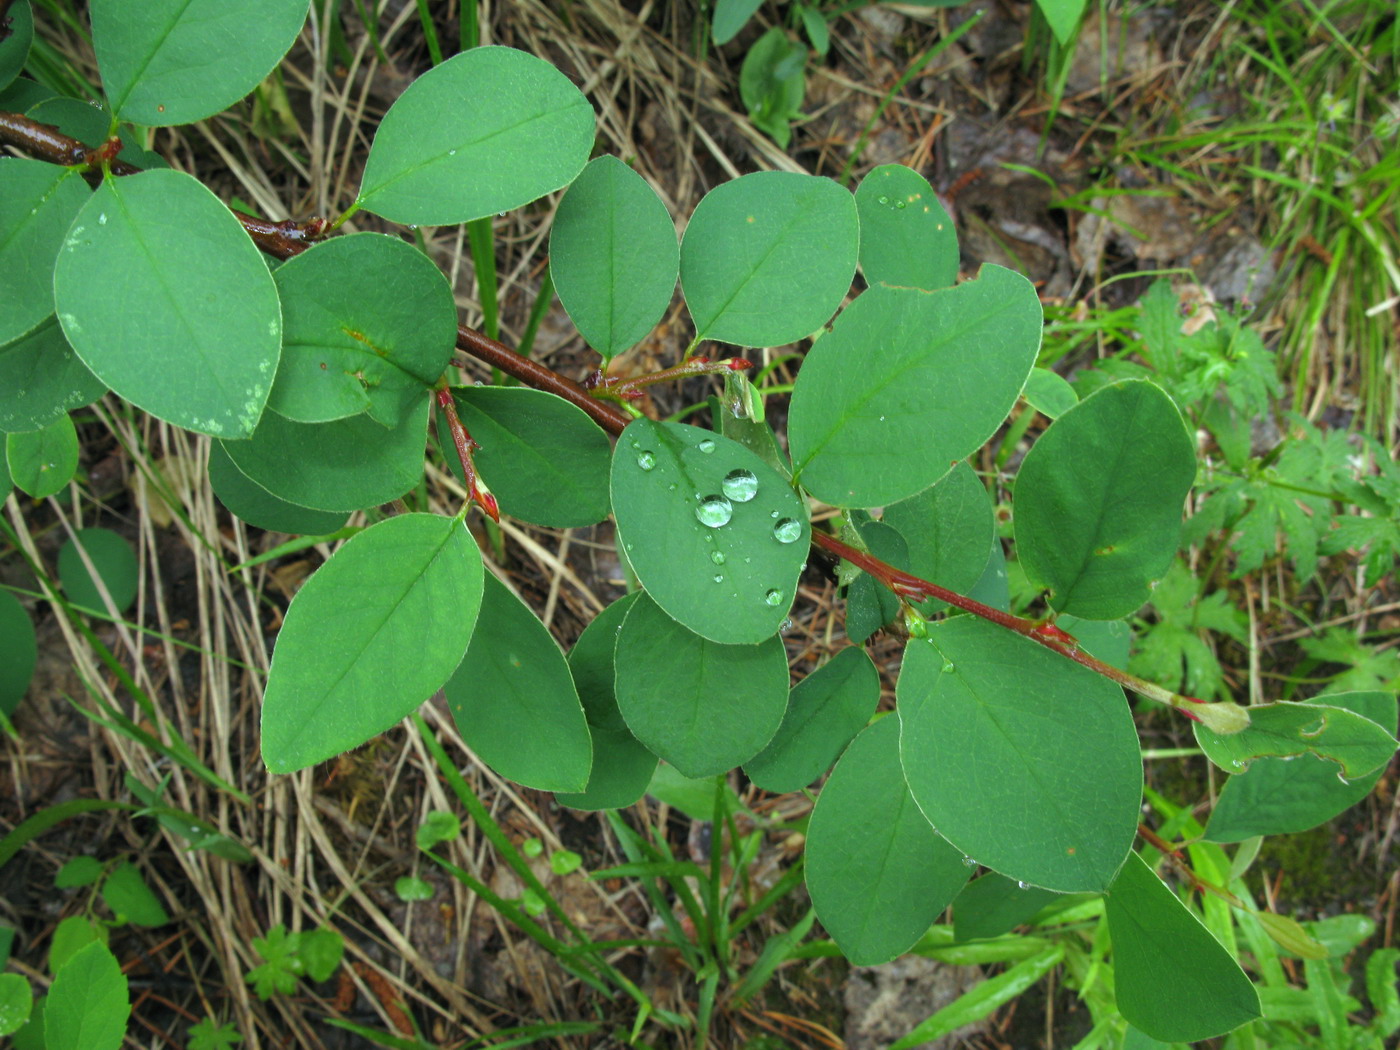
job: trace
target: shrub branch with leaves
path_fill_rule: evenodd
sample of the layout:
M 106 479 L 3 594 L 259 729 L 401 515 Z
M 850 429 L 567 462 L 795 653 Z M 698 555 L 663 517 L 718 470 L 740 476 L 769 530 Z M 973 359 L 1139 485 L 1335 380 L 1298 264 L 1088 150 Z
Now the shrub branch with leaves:
M 231 54 L 216 20 L 92 0 L 92 35 L 106 98 L 104 141 L 88 146 L 64 122 L 0 111 L 0 139 L 29 156 L 0 158 L 0 404 L 13 483 L 34 496 L 55 491 L 73 475 L 47 452 L 75 439 L 68 414 L 109 390 L 157 418 L 210 437 L 209 482 L 230 511 L 253 525 L 315 536 L 337 531 L 350 513 L 395 502 L 420 483 L 430 415 L 470 497 L 455 516 L 398 512 L 352 535 L 294 597 L 277 642 L 262 708 L 262 756 L 271 773 L 294 773 L 367 742 L 442 689 L 465 742 L 500 774 L 586 810 L 622 807 L 641 797 L 660 759 L 693 778 L 744 767 L 757 783 L 793 790 L 830 773 L 811 818 L 805 875 L 817 915 L 849 959 L 867 965 L 906 952 L 961 892 L 978 863 L 1023 888 L 1105 895 L 1122 1017 L 1156 1039 L 1185 1042 L 1224 1033 L 1260 1015 L 1257 992 L 1234 958 L 1134 851 L 1143 799 L 1142 759 L 1124 686 L 1189 718 L 1204 753 L 1240 784 L 1301 754 L 1329 773 L 1329 804 L 1299 803 L 1316 824 L 1368 791 L 1396 747 L 1394 696 L 1359 704 L 1347 696 L 1245 707 L 1178 695 L 1096 657 L 1093 625 L 1133 615 L 1177 558 L 1183 502 L 1197 475 L 1195 445 L 1172 398 L 1144 378 L 1109 383 L 1080 401 L 1035 367 L 1043 321 L 1035 288 L 1015 272 L 991 265 L 959 284 L 953 226 L 922 176 L 897 164 L 874 168 L 852 193 L 825 177 L 759 171 L 716 186 L 696 207 L 678 244 L 672 217 L 647 182 L 614 156 L 593 158 L 594 111 L 567 76 L 536 56 L 497 46 L 463 51 L 418 78 L 382 119 L 354 205 L 338 219 L 273 223 L 230 211 L 196 179 L 129 145 L 133 130 L 200 121 L 242 98 L 275 66 L 302 27 L 306 3 L 260 0 L 226 5 L 243 29 Z M 405 225 L 471 223 L 563 191 L 549 248 L 552 278 L 566 311 L 605 364 L 643 339 L 669 308 L 678 279 L 696 334 L 682 362 L 651 377 L 578 383 L 459 323 L 446 278 L 402 239 L 378 233 L 327 236 L 359 210 Z M 472 508 L 556 528 L 616 520 L 619 553 L 642 586 L 603 612 L 566 658 L 541 622 L 490 573 L 464 521 Z M 781 633 L 812 547 L 837 560 L 838 577 L 873 603 L 875 627 L 902 613 L 909 635 L 892 715 L 872 721 L 880 688 L 869 657 L 854 646 L 792 688 Z M 1000 561 L 988 495 L 967 466 L 1024 395 L 1055 417 L 1021 464 L 1013 493 L 1015 553 L 1051 615 L 1029 620 L 967 595 Z M 705 342 L 760 349 L 808 339 L 783 444 L 766 422 L 743 357 L 713 362 L 695 353 Z M 641 386 L 709 372 L 727 379 L 710 428 L 647 419 L 634 406 Z M 523 386 L 460 386 L 455 351 L 486 361 Z M 295 979 L 264 945 L 267 993 Z M 1294 829 L 1261 826 L 1234 806 L 1231 836 Z M 0 41 L 0 75 L 12 82 L 23 61 Z M 814 502 L 838 508 L 835 529 L 813 527 Z M 0 106 L 37 87 L 11 83 Z

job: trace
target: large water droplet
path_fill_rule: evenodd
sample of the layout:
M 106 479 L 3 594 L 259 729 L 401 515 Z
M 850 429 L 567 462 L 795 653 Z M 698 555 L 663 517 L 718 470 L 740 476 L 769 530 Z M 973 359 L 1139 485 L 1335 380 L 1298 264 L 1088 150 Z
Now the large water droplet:
M 727 524 L 732 516 L 732 505 L 728 499 L 721 495 L 703 496 L 696 508 L 697 519 L 703 524 L 712 528 L 718 528 Z
M 703 453 L 709 454 L 713 452 L 716 446 L 714 441 L 708 438 L 701 440 L 696 447 Z
M 718 550 L 716 550 L 711 553 L 710 558 L 715 565 L 723 565 L 726 561 L 726 557 L 724 553 Z
M 637 464 L 643 471 L 650 471 L 655 465 L 655 456 L 653 452 L 649 451 L 641 451 L 637 457 Z
M 775 607 L 781 604 L 783 600 L 783 593 L 777 589 L 769 589 L 765 595 L 764 600 L 767 605 Z
M 788 544 L 796 541 L 802 537 L 802 525 L 792 518 L 782 518 L 773 525 L 773 535 L 781 543 Z
M 725 496 L 735 502 L 748 502 L 754 498 L 758 489 L 758 479 L 751 471 L 744 469 L 736 469 L 728 473 L 721 482 L 721 487 Z

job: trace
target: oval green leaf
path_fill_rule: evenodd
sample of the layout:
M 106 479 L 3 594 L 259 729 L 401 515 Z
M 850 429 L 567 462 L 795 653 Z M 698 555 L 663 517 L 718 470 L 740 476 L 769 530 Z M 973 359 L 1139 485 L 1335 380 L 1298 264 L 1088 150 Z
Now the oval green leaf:
M 956 897 L 971 875 L 962 854 L 935 832 L 912 799 L 899 769 L 899 719 L 886 716 L 861 732 L 841 756 L 821 792 L 810 819 L 806 848 L 806 883 L 819 919 L 852 964 L 862 966 L 884 963 L 908 950 Z
M 13 973 L 0 974 L 0 1036 L 10 1035 L 22 1028 L 29 1019 L 33 1008 L 33 1000 L 32 991 L 28 980 L 19 974 Z
M 784 345 L 812 334 L 831 317 L 850 288 L 858 253 L 859 227 L 853 196 L 830 179 L 789 172 L 758 172 L 719 185 L 700 200 L 686 228 L 680 251 L 680 273 L 684 297 L 696 327 L 697 338 L 755 347 Z
M 1033 369 L 1028 377 L 1023 395 L 1028 403 L 1047 418 L 1056 419 L 1075 406 L 1078 402 L 1078 395 L 1073 387 L 1062 377 L 1050 369 L 1038 367 Z
M 0 432 L 41 430 L 71 410 L 85 406 L 100 398 L 107 389 L 76 356 L 64 336 L 55 316 L 51 314 L 33 329 L 0 349 Z
M 464 741 L 487 765 L 506 778 L 535 789 L 549 791 L 580 791 L 587 785 L 593 757 L 588 724 L 567 663 L 554 638 L 535 615 L 492 574 L 487 573 L 480 619 L 464 659 L 443 688 L 450 710 Z
M 957 462 L 980 448 L 1003 422 L 1019 394 L 1039 349 L 1042 317 L 1038 296 L 1029 281 L 1009 270 L 988 263 L 975 280 L 935 292 L 875 285 L 858 297 L 807 354 L 795 386 L 789 419 L 789 443 L 802 486 L 825 502 L 844 507 L 879 507 L 911 496 L 937 481 Z
M 108 874 L 101 886 L 101 896 L 118 921 L 149 928 L 164 925 L 170 922 L 170 917 L 160 900 L 150 888 L 135 865 L 128 861 L 122 861 Z
M 5 444 L 8 471 L 15 486 L 37 499 L 46 498 L 62 490 L 74 476 L 78 464 L 79 446 L 75 428 L 69 416 L 65 413 L 41 430 L 7 434 Z
M 406 717 L 443 685 L 464 657 L 482 601 L 483 567 L 479 550 L 461 521 L 427 514 L 410 514 L 384 520 L 351 538 L 303 585 L 289 608 L 274 651 L 262 710 L 262 755 L 272 773 L 294 772 L 358 746 Z
M 594 142 L 595 118 L 587 99 L 560 70 L 531 54 L 503 47 L 483 47 L 459 53 L 415 80 L 394 103 L 379 126 L 366 164 L 358 204 L 384 217 L 403 224 L 442 225 L 466 222 L 522 206 L 570 183 L 582 170 Z
M 74 606 L 108 615 L 108 607 L 97 584 L 99 579 L 107 591 L 118 614 L 125 612 L 135 600 L 140 580 L 139 562 L 128 541 L 113 531 L 103 528 L 89 528 L 77 531 L 61 548 L 57 560 L 59 576 L 68 599 Z M 83 552 L 91 563 L 95 576 L 84 562 Z
M 6 15 L 10 22 L 7 35 L 0 43 L 0 89 L 8 86 L 18 75 L 27 61 L 34 34 L 33 15 L 29 0 L 19 0 L 8 7 Z
M 880 692 L 879 674 L 862 648 L 849 646 L 804 679 L 791 691 L 784 717 L 774 737 L 760 753 L 744 764 L 744 772 L 757 786 L 774 793 L 801 791 L 824 773 L 874 714 Z
M 116 959 L 105 944 L 93 942 L 78 950 L 58 969 L 45 1001 L 44 1014 L 44 1046 L 73 1050 L 117 1050 L 123 1040 L 130 1008 L 127 979 Z
M 290 503 L 323 511 L 348 512 L 389 502 L 415 486 L 422 474 L 429 402 L 427 397 L 402 425 L 388 430 L 365 414 L 323 424 L 297 424 L 273 412 L 266 412 L 252 440 L 222 443 L 222 447 L 242 473 L 275 496 Z
M 902 762 L 911 791 L 927 818 L 948 840 L 979 863 L 1011 879 L 1062 892 L 1105 890 L 1114 878 L 1136 835 L 1143 776 L 1136 730 L 1120 687 L 1012 632 L 974 617 L 958 617 L 931 627 L 928 640 L 912 640 L 906 648 L 897 690 Z
M 1039 438 L 1020 466 L 1014 488 L 1014 522 L 1017 553 L 1032 584 L 1048 589 L 1048 602 L 1058 611 L 1096 620 L 1119 619 L 1133 612 L 1149 599 L 1151 581 L 1161 578 L 1171 566 L 1179 541 L 1183 502 L 1196 474 L 1195 446 L 1174 403 L 1160 388 L 1147 381 L 1128 381 L 1104 387 L 1059 417 Z
M 501 511 L 534 524 L 557 528 L 581 527 L 603 521 L 609 514 L 608 467 L 611 449 L 607 435 L 580 409 L 552 393 L 519 387 L 472 387 L 453 389 L 461 419 L 474 440 L 482 446 L 472 455 L 476 469 L 498 499 Z M 448 437 L 444 444 L 454 472 L 460 478 L 460 463 Z M 444 421 L 439 419 L 439 435 Z
M 550 237 L 550 270 L 559 299 L 588 345 L 608 360 L 635 345 L 660 321 L 672 300 L 679 269 L 679 248 L 672 219 L 663 202 L 645 179 L 615 156 L 603 156 L 591 161 L 563 196 L 555 216 Z
M 78 171 L 30 158 L 0 157 L 0 302 L 7 304 L 0 314 L 0 343 L 9 343 L 33 329 L 53 314 L 53 266 L 70 225 L 92 193 Z
M 1027 921 L 1044 907 L 1063 895 L 1035 887 L 1022 887 L 1016 882 L 992 872 L 966 885 L 953 903 L 956 941 L 996 938 Z
M 1283 701 L 1248 707 L 1249 725 L 1238 733 L 1219 734 L 1199 724 L 1194 725 L 1197 742 L 1210 760 L 1231 774 L 1245 770 L 1257 758 L 1311 755 L 1330 761 L 1346 781 L 1360 779 L 1383 768 L 1398 748 L 1393 733 L 1365 716 L 1344 707 L 1326 706 L 1315 700 L 1305 703 Z
M 1205 832 L 1207 839 L 1223 843 L 1238 842 L 1255 836 L 1300 833 L 1326 822 L 1371 794 L 1385 767 L 1349 783 L 1339 780 L 1337 764 L 1309 754 L 1290 761 L 1282 758 L 1261 758 L 1251 763 L 1248 768 L 1229 777 L 1218 797 Z M 1334 693 L 1315 698 L 1312 703 L 1348 709 L 1393 732 L 1397 724 L 1397 704 L 1395 694 L 1376 691 Z
M 90 6 L 93 44 L 106 95 L 112 109 L 121 119 L 152 127 L 191 123 L 224 110 L 253 90 L 272 71 L 294 42 L 308 13 L 305 0 L 150 0 L 134 7 L 123 0 L 93 0 Z
M 711 27 L 712 40 L 717 47 L 727 43 L 735 37 L 761 5 L 762 0 L 716 0 Z
M 347 513 L 320 511 L 290 503 L 275 496 L 243 474 L 228 455 L 222 443 L 214 442 L 210 447 L 208 470 L 210 485 L 219 501 L 236 517 L 258 528 L 297 535 L 316 536 L 329 535 L 344 526 Z
M 0 712 L 8 716 L 14 713 L 26 693 L 37 662 L 37 641 L 33 624 L 26 610 L 16 597 L 7 590 L 0 590 L 0 654 Z
M 1259 995 L 1228 950 L 1220 944 L 1194 913 L 1187 909 L 1136 853 L 1130 854 L 1105 899 L 1105 913 L 1110 931 L 1115 990 L 1119 1011 L 1136 1028 L 1162 1042 L 1193 1042 L 1222 1034 L 1261 1016 Z
M 811 537 L 806 508 L 783 479 L 755 453 L 722 435 L 686 425 L 639 419 L 630 424 L 616 444 L 611 475 L 611 495 L 620 541 L 634 570 L 653 600 L 670 616 L 707 639 L 725 644 L 757 643 L 775 634 L 790 608 Z
M 568 662 L 585 711 L 593 741 L 594 758 L 587 785 L 582 793 L 557 793 L 556 802 L 582 811 L 621 808 L 635 803 L 646 792 L 659 760 L 633 736 L 618 708 L 615 690 L 615 655 L 616 641 L 625 616 L 641 592 L 634 592 L 609 605 L 587 626 L 570 652 Z
M 383 234 L 365 233 L 326 240 L 280 266 L 274 276 L 283 309 L 283 349 L 268 406 L 281 415 L 301 423 L 326 422 L 365 412 L 387 428 L 397 425 L 419 403 L 440 377 L 455 347 L 457 316 L 451 289 L 441 271 L 411 244 Z
M 669 617 L 654 601 L 641 596 L 626 615 L 616 649 L 616 699 L 627 726 L 645 747 L 688 777 L 699 778 L 726 772 L 753 757 L 769 742 L 782 720 L 789 690 L 786 653 L 780 639 L 772 636 L 760 645 L 721 645 L 695 634 Z
M 54 273 L 55 303 L 67 340 L 93 373 L 122 397 L 159 418 L 185 428 L 223 438 L 245 438 L 255 430 L 276 371 L 281 342 L 281 312 L 272 277 L 251 240 L 226 207 L 194 177 L 171 170 L 154 170 L 104 182 L 79 212 L 59 254 Z
M 886 508 L 882 521 L 898 530 L 907 544 L 907 563 L 901 567 L 915 575 L 964 595 L 978 582 L 988 563 L 987 553 L 994 540 L 995 525 L 993 508 L 985 486 L 966 461 L 960 461 L 951 471 L 930 488 Z M 918 605 L 926 616 L 943 609 L 945 604 L 934 599 Z
M 952 286 L 958 281 L 959 251 L 954 225 L 925 178 L 902 164 L 888 164 L 875 167 L 862 180 L 854 195 L 860 220 L 860 267 L 868 284 L 883 284 L 932 290 Z

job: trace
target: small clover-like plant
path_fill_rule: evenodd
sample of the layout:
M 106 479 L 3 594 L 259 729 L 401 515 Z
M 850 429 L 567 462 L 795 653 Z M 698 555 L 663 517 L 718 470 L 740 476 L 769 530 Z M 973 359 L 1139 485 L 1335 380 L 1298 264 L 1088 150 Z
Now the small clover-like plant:
M 465 742 L 499 774 L 581 809 L 616 809 L 639 799 L 662 760 L 690 778 L 743 769 L 775 792 L 825 782 L 808 827 L 806 877 L 818 918 L 853 962 L 877 963 L 907 951 L 961 892 L 977 865 L 1037 893 L 1105 895 L 1122 1017 L 1169 1042 L 1211 1038 L 1260 1016 L 1258 994 L 1236 961 L 1135 852 L 1143 793 L 1141 749 L 1124 688 L 1190 719 L 1204 753 L 1228 774 L 1221 841 L 1314 825 L 1358 800 L 1396 749 L 1394 695 L 1241 706 L 1182 695 L 1117 667 L 1114 633 L 1176 562 L 1183 504 L 1196 474 L 1195 444 L 1172 397 L 1148 379 L 1108 382 L 1084 397 L 1036 365 L 1044 319 L 1034 286 L 994 264 L 960 283 L 954 228 L 923 177 L 896 164 L 873 169 L 853 192 L 816 175 L 758 171 L 715 186 L 689 215 L 682 241 L 658 194 L 619 158 L 593 158 L 594 111 L 573 82 L 543 59 L 501 46 L 465 50 L 418 78 L 382 119 L 353 205 L 337 220 L 272 223 L 234 214 L 195 179 L 144 153 L 123 160 L 121 130 L 202 120 L 254 88 L 293 40 L 305 3 L 245 0 L 220 6 L 256 37 L 227 61 L 221 26 L 190 7 L 170 16 L 92 0 L 93 37 L 106 96 L 106 141 L 83 144 L 18 112 L 0 112 L 0 133 L 31 156 L 0 158 L 0 289 L 21 308 L 0 319 L 0 408 L 9 476 L 30 494 L 58 491 L 77 463 L 69 413 L 109 390 L 161 420 L 210 437 L 209 482 L 231 512 L 256 527 L 347 539 L 294 597 L 277 640 L 262 705 L 261 756 L 273 774 L 308 769 L 393 727 L 441 688 Z M 422 256 L 386 234 L 325 235 L 360 210 L 400 224 L 460 224 L 524 206 L 562 189 L 549 260 L 563 305 L 605 364 L 647 337 L 680 286 L 695 336 L 680 363 L 630 380 L 597 372 L 582 386 L 458 324 L 450 287 Z M 558 528 L 615 520 L 619 554 L 641 587 L 603 610 L 569 653 L 487 565 L 465 522 L 474 510 Z M 855 638 L 903 617 L 908 629 L 894 712 L 879 715 L 876 669 L 855 645 L 793 686 L 781 632 L 813 558 L 835 563 Z M 1008 612 L 1005 561 L 986 488 L 969 465 L 1022 400 L 1050 419 L 1015 477 L 1009 539 L 1049 614 L 1030 620 Z M 290 934 L 280 925 L 254 943 L 264 960 L 248 977 L 263 998 L 334 969 L 342 941 L 330 931 Z M 430 417 L 468 498 L 454 515 L 402 512 L 342 533 L 348 514 L 395 502 L 421 483 Z M 782 436 L 772 430 L 741 356 L 710 360 L 724 346 L 765 349 L 808 339 Z M 709 427 L 646 418 L 635 406 L 647 385 L 706 373 L 727 377 Z M 1334 787 L 1266 810 L 1245 805 L 1296 772 Z M 486 360 L 525 386 L 468 386 L 450 361 L 455 349 Z M 425 849 L 457 834 L 450 814 L 419 832 Z M 43 87 L 11 84 L 0 97 L 41 106 Z M 817 502 L 839 510 L 833 525 L 813 523 Z M 976 896 L 959 905 L 959 924 L 976 919 Z M 286 262 L 269 271 L 257 249 Z

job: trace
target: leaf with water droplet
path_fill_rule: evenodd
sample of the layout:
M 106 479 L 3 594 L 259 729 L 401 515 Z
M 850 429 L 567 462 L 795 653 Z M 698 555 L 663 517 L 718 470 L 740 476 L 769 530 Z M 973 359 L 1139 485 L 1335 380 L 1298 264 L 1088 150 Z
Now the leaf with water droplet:
M 612 501 L 618 529 L 638 577 L 657 605 L 697 634 L 724 644 L 756 643 L 776 633 L 804 562 L 810 534 L 805 506 L 784 479 L 754 453 L 728 438 L 696 427 L 641 419 L 630 424 L 614 458 L 611 476 Z M 725 480 L 738 471 L 752 476 L 753 496 L 736 502 L 723 493 Z M 640 470 L 629 442 L 636 440 L 656 457 L 652 470 Z M 787 519 L 791 542 L 778 542 L 773 534 L 774 523 Z M 726 565 L 724 586 L 713 584 L 714 565 Z M 782 592 L 777 605 L 767 604 L 770 589 Z
M 1249 767 L 1254 760 L 1263 757 L 1285 759 L 1303 755 L 1313 755 L 1336 764 L 1347 779 L 1364 777 L 1384 767 L 1396 750 L 1396 739 L 1387 728 L 1350 709 L 1322 704 L 1315 700 L 1307 703 L 1280 702 L 1250 706 L 1247 710 L 1251 723 L 1242 731 L 1228 735 L 1214 732 L 1203 725 L 1193 725 L 1197 741 L 1208 758 L 1217 765 L 1228 770 Z
M 867 282 L 920 288 L 930 290 L 951 286 L 956 282 L 959 268 L 959 251 L 954 225 L 925 178 L 909 168 L 895 163 L 875 167 L 862 180 L 854 195 L 861 226 L 860 267 Z
M 771 739 L 782 719 L 787 700 L 788 678 L 786 654 L 780 639 L 773 635 L 759 645 L 722 645 L 689 631 L 643 594 L 627 614 L 616 647 L 616 694 L 619 708 L 630 729 L 647 748 L 690 778 L 720 774 L 751 758 Z

